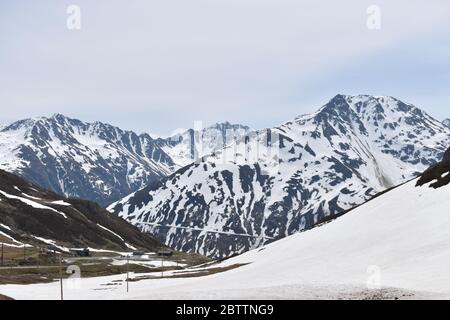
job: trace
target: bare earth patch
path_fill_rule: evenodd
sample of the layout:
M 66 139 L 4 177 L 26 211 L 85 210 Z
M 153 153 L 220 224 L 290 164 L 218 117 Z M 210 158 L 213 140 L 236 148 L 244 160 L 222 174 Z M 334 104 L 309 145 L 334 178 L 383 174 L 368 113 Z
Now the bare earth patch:
M 164 278 L 187 278 L 202 277 L 214 274 L 220 273 L 238 268 L 243 266 L 247 264 L 235 264 L 230 266 L 222 267 L 214 267 L 202 269 L 194 270 L 186 270 L 178 272 L 173 273 L 173 274 L 168 276 L 164 276 Z M 154 276 L 141 276 L 129 281 L 136 281 L 154 279 L 159 279 L 162 277 Z

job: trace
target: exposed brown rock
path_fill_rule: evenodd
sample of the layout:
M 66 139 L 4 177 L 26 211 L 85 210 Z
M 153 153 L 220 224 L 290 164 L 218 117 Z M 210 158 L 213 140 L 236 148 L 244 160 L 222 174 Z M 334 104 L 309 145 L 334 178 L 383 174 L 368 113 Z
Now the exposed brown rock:
M 148 234 L 141 233 L 139 229 L 120 218 L 110 213 L 95 203 L 77 199 L 67 199 L 54 193 L 35 186 L 15 175 L 0 170 L 0 190 L 6 194 L 0 193 L 0 223 L 8 226 L 11 230 L 0 226 L 0 230 L 20 242 L 46 247 L 48 245 L 32 237 L 34 236 L 57 241 L 57 244 L 70 248 L 81 248 L 88 247 L 118 251 L 131 251 L 127 244 L 140 249 L 153 251 L 163 247 L 155 238 Z M 25 203 L 20 199 L 16 199 L 11 196 L 33 201 L 50 209 L 37 209 Z M 53 201 L 63 201 L 70 206 L 61 205 Z M 53 210 L 63 213 L 67 218 L 58 213 Z
M 425 171 L 421 176 L 416 185 L 421 186 L 431 182 L 430 187 L 436 189 L 449 184 L 450 182 L 450 159 L 446 159 L 437 164 L 432 166 Z
M 11 298 L 0 294 L 0 301 L 3 300 L 15 300 Z

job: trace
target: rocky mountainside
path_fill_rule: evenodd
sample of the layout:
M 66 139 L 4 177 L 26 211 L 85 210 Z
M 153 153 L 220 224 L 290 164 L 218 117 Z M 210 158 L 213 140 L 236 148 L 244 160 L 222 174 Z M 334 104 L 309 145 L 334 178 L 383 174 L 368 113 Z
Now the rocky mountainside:
M 332 222 L 313 229 L 290 236 L 260 248 L 229 259 L 210 268 L 226 268 L 232 266 L 241 266 L 230 271 L 217 274 L 213 277 L 173 279 L 177 283 L 160 281 L 154 287 L 142 282 L 141 288 L 136 288 L 142 299 L 184 299 L 194 296 L 198 299 L 226 299 L 231 296 L 238 299 L 352 299 L 361 300 L 386 299 L 390 300 L 433 299 L 449 299 L 450 266 L 450 233 L 448 229 L 450 222 L 450 183 L 434 190 L 427 185 L 416 187 L 417 178 L 360 206 Z
M 206 128 L 190 129 L 174 135 L 168 138 L 157 138 L 155 143 L 169 155 L 170 155 L 174 162 L 181 167 L 188 165 L 197 160 L 202 156 L 210 154 L 215 150 L 219 150 L 232 143 L 236 140 L 240 140 L 251 131 L 249 127 L 238 124 L 231 124 L 228 122 L 214 124 Z
M 49 118 L 44 117 L 19 121 L 7 126 L 0 130 L 0 169 L 17 174 L 35 184 L 65 196 L 91 200 L 105 206 L 155 181 L 179 168 L 170 157 L 156 143 L 148 134 L 139 135 L 130 131 L 125 131 L 113 126 L 99 122 L 91 123 L 86 123 L 57 114 Z
M 91 248 L 101 250 L 130 251 L 138 249 L 143 249 L 153 251 L 163 246 L 156 239 L 147 234 L 142 234 L 139 230 L 122 219 L 111 215 L 95 203 L 81 200 L 64 198 L 52 192 L 44 190 L 29 183 L 17 176 L 0 170 L 0 241 L 7 246 L 20 247 L 24 245 L 38 245 L 44 247 L 48 245 L 55 246 L 66 252 L 71 248 Z
M 298 117 L 277 127 L 251 133 L 243 139 L 229 146 L 179 170 L 170 176 L 139 191 L 110 206 L 109 210 L 152 234 L 168 245 L 180 250 L 196 252 L 218 258 L 229 256 L 312 227 L 346 210 L 364 202 L 380 192 L 414 177 L 420 172 L 442 158 L 450 140 L 450 129 L 418 108 L 391 97 L 376 97 L 364 95 L 353 96 L 337 95 L 315 113 Z
M 450 127 L 450 119 L 447 119 L 443 121 L 443 124 L 448 127 Z

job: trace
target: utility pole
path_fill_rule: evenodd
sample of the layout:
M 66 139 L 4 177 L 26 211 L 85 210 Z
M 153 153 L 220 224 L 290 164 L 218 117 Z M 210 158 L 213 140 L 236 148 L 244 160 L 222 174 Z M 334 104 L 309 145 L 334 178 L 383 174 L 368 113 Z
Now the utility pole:
M 37 264 L 38 274 L 40 274 L 40 259 L 41 247 L 38 247 L 37 260 Z
M 165 277 L 164 276 L 164 263 L 163 256 L 161 256 L 161 278 Z
M 129 256 L 127 253 L 127 277 L 126 281 L 127 289 L 127 294 L 129 291 Z
M 24 243 L 23 248 L 23 260 L 25 263 L 26 257 L 26 246 Z
M 2 241 L 1 246 L 1 265 L 3 268 L 4 262 L 4 245 Z
M 59 259 L 60 276 L 60 292 L 61 300 L 64 300 L 63 289 L 63 280 L 62 263 L 62 254 L 61 252 L 60 261 Z

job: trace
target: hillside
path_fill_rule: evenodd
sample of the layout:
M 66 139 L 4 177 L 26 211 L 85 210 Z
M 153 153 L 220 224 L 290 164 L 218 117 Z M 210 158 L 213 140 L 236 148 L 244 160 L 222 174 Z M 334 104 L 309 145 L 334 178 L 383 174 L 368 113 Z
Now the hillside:
M 112 216 L 98 205 L 92 202 L 75 199 L 68 199 L 49 191 L 44 190 L 29 183 L 17 176 L 0 170 L 0 241 L 11 247 L 21 247 L 25 245 L 29 245 L 45 247 L 49 245 L 55 245 L 65 252 L 70 248 L 82 248 L 89 247 L 95 249 L 123 251 L 131 251 L 139 248 L 153 251 L 161 247 L 160 243 L 148 234 L 141 234 L 137 228 L 129 224 L 120 218 Z
M 330 223 L 285 238 L 263 247 L 205 268 L 195 268 L 185 271 L 175 271 L 166 275 L 167 279 L 157 279 L 135 281 L 129 294 L 113 291 L 99 295 L 98 288 L 122 278 L 118 277 L 83 279 L 82 291 L 68 293 L 71 299 L 264 299 L 450 299 L 450 268 L 450 213 L 450 183 L 434 190 L 429 183 L 417 188 L 418 179 L 414 179 L 362 205 Z M 37 286 L 34 290 L 22 290 L 24 286 L 0 286 L 0 292 L 15 298 L 58 299 L 57 284 Z M 195 274 L 208 274 L 207 270 L 222 270 L 222 272 L 195 278 Z M 444 170 L 443 174 L 450 173 Z

